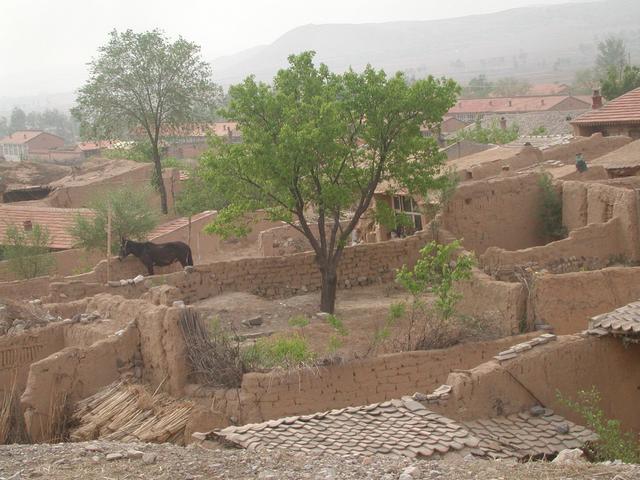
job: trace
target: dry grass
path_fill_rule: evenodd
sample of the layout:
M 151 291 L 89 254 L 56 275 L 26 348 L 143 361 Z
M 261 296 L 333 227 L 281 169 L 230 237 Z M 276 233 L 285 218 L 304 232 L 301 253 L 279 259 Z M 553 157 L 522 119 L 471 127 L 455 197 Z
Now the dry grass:
M 45 418 L 40 420 L 40 426 L 42 437 L 45 443 L 57 443 L 67 441 L 72 409 L 70 400 L 67 392 L 59 390 L 54 383 L 51 390 L 48 411 Z

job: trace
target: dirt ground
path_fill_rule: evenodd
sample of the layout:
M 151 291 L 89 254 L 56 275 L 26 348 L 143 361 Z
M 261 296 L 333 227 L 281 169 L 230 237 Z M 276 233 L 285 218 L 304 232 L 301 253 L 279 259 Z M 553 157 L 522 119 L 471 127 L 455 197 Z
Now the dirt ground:
M 329 336 L 336 331 L 327 323 L 326 316 L 319 314 L 319 292 L 313 292 L 284 299 L 271 300 L 247 293 L 235 292 L 212 297 L 198 302 L 193 305 L 206 318 L 216 318 L 224 325 L 229 326 L 241 336 L 251 338 L 295 331 L 301 332 L 318 355 L 326 354 Z M 348 333 L 347 337 L 341 337 L 343 345 L 335 354 L 344 359 L 363 356 L 370 347 L 376 330 L 381 328 L 384 324 L 392 304 L 409 300 L 409 296 L 393 283 L 353 288 L 339 291 L 336 306 L 336 315 L 343 323 Z M 400 320 L 392 330 L 397 334 L 384 343 L 377 353 L 385 353 L 399 350 L 397 343 L 407 324 Z M 290 319 L 302 316 L 309 320 L 309 324 L 302 329 L 292 327 L 289 323 Z M 247 326 L 249 319 L 259 319 L 262 323 L 258 326 Z M 497 336 L 490 331 L 485 338 L 493 338 Z
M 519 463 L 504 461 L 500 462 L 456 457 L 433 461 L 416 461 L 388 456 L 369 457 L 316 455 L 294 453 L 283 450 L 258 452 L 234 449 L 220 449 L 210 450 L 194 445 L 185 448 L 169 444 L 126 444 L 102 442 L 0 446 L 0 479 L 11 480 L 38 478 L 50 480 L 112 480 L 139 479 L 172 480 L 216 479 L 235 480 L 246 479 L 269 480 L 337 480 L 341 479 L 410 480 L 576 480 L 580 479 L 607 480 L 630 480 L 640 478 L 640 466 L 628 465 L 579 464 L 562 466 L 544 462 Z M 417 467 L 409 477 L 404 469 Z

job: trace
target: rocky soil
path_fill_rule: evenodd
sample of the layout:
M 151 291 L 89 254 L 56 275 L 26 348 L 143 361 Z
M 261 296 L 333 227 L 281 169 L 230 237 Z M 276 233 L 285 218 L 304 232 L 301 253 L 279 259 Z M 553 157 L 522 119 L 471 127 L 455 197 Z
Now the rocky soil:
M 559 465 L 543 462 L 518 464 L 513 462 L 498 462 L 456 457 L 435 461 L 414 461 L 383 456 L 366 458 L 352 457 L 315 456 L 283 451 L 253 452 L 244 450 L 215 448 L 209 449 L 194 444 L 185 448 L 170 444 L 126 444 L 102 442 L 0 446 L 0 480 L 13 480 L 37 478 L 56 480 L 79 479 L 149 479 L 160 480 L 201 479 L 312 480 L 365 479 L 406 480 L 490 480 L 546 480 L 567 479 L 630 480 L 640 478 L 640 466 L 578 463 L 569 465 Z

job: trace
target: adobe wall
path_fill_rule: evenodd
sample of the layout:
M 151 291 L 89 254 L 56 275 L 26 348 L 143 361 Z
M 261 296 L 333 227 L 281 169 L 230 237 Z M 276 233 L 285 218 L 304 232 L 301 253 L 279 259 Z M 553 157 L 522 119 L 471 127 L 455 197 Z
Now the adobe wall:
M 446 383 L 452 386 L 451 397 L 435 409 L 439 412 L 458 420 L 469 420 L 516 413 L 537 404 L 550 408 L 559 414 L 577 423 L 583 423 L 583 419 L 559 401 L 557 393 L 575 400 L 579 390 L 589 390 L 595 385 L 602 397 L 602 407 L 607 418 L 619 419 L 625 428 L 640 432 L 640 418 L 637 414 L 637 406 L 640 401 L 640 369 L 636 368 L 640 359 L 640 346 L 636 344 L 626 345 L 619 339 L 608 337 L 598 338 L 573 335 L 560 337 L 546 345 L 536 347 L 509 360 L 499 362 L 492 360 L 464 373 L 451 373 Z
M 69 249 L 55 252 L 51 254 L 54 261 L 54 266 L 51 271 L 53 275 L 67 276 L 76 275 L 91 270 L 105 256 L 95 252 L 90 252 L 80 249 Z M 17 280 L 17 276 L 10 270 L 8 261 L 0 261 L 0 282 L 8 282 Z
M 60 324 L 54 324 L 43 328 L 27 330 L 19 335 L 13 336 L 5 335 L 0 337 L 0 393 L 4 393 L 10 389 L 15 378 L 17 392 L 21 393 L 25 388 L 30 365 L 62 349 L 65 345 L 64 326 Z
M 121 174 L 108 177 L 96 182 L 58 187 L 52 194 L 47 197 L 47 202 L 51 207 L 68 208 L 79 208 L 88 207 L 97 194 L 109 191 L 119 187 L 125 187 L 143 189 L 149 189 L 153 170 L 153 164 L 144 164 L 140 167 Z M 179 172 L 176 168 L 164 169 L 163 178 L 167 194 L 167 200 L 170 216 L 174 216 L 175 197 L 180 188 Z M 158 194 L 154 191 L 150 206 L 159 212 L 160 206 L 160 199 Z
M 589 224 L 606 222 L 614 218 L 619 218 L 622 231 L 619 238 L 623 242 L 622 247 L 631 260 L 640 258 L 640 247 L 638 195 L 635 189 L 622 186 L 610 185 L 603 183 L 585 183 L 566 180 L 563 184 L 563 224 L 570 230 L 582 227 Z
M 567 238 L 544 245 L 515 251 L 509 251 L 495 247 L 491 247 L 480 257 L 480 262 L 485 272 L 489 273 L 495 278 L 514 281 L 513 273 L 520 267 L 530 267 L 536 270 L 545 269 L 555 273 L 564 273 L 587 268 L 592 270 L 606 267 L 621 257 L 633 259 L 635 252 L 627 250 L 629 246 L 624 237 L 624 227 L 620 218 L 615 218 L 606 223 L 591 224 L 582 228 L 572 231 Z
M 587 328 L 588 319 L 593 316 L 611 311 L 633 301 L 637 301 L 640 297 L 640 267 L 615 267 L 594 271 L 576 272 L 556 275 L 552 274 L 537 275 L 532 290 L 530 299 L 529 314 L 537 323 L 546 323 L 553 326 L 555 333 L 562 334 L 574 333 Z
M 535 165 L 543 161 L 543 153 L 536 147 L 526 146 L 512 155 L 503 159 L 485 163 L 472 167 L 467 170 L 471 175 L 471 179 L 476 180 L 485 179 L 498 176 L 504 173 L 505 169 L 509 172 L 515 172 L 521 169 Z M 466 172 L 461 172 L 460 180 L 464 181 L 470 177 Z
M 588 137 L 578 137 L 571 140 L 570 143 L 551 147 L 543 151 L 543 160 L 557 160 L 566 163 L 571 163 L 575 162 L 575 154 L 582 153 L 584 158 L 588 162 L 619 148 L 631 142 L 631 138 L 624 136 L 609 136 L 605 137 L 600 133 L 595 133 Z
M 538 184 L 538 174 L 533 173 L 477 182 L 467 182 L 460 184 L 443 213 L 444 228 L 463 241 L 464 247 L 480 255 L 488 248 L 494 246 L 509 250 L 516 250 L 543 244 L 540 225 L 536 222 L 541 189 Z
M 513 343 L 533 338 L 534 334 L 491 341 L 468 343 L 440 350 L 405 352 L 352 361 L 348 363 L 298 371 L 291 373 L 249 373 L 244 375 L 241 388 L 234 390 L 207 391 L 191 385 L 188 392 L 193 396 L 200 396 L 199 402 L 207 412 L 198 417 L 200 430 L 227 425 L 230 417 L 234 417 L 240 424 L 256 422 L 287 416 L 304 414 L 383 401 L 419 392 L 429 392 L 444 382 L 450 372 L 457 369 L 468 369 L 490 358 Z
M 51 403 L 65 398 L 70 404 L 94 394 L 104 387 L 119 379 L 123 372 L 134 367 L 135 357 L 140 339 L 136 326 L 132 323 L 118 333 L 97 342 L 88 348 L 76 347 L 67 347 L 55 354 L 32 364 L 30 368 L 26 388 L 21 398 L 21 403 L 24 413 L 27 432 L 33 442 L 46 441 L 48 434 L 45 426 L 49 424 L 52 413 Z

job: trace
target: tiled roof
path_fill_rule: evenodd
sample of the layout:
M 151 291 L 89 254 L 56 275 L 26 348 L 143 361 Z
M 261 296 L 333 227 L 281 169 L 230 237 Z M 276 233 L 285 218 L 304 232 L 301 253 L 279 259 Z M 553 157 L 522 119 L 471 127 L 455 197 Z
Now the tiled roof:
M 585 428 L 573 424 L 545 409 L 540 408 L 536 416 L 531 412 L 465 423 L 460 423 L 431 411 L 410 396 L 365 406 L 351 407 L 308 415 L 290 417 L 237 427 L 231 427 L 203 436 L 207 438 L 214 437 L 225 443 L 248 449 L 265 450 L 283 448 L 293 451 L 357 455 L 389 454 L 411 457 L 425 457 L 452 452 L 471 453 L 477 456 L 519 458 L 557 453 L 562 449 L 581 446 L 585 441 L 593 439 L 593 434 Z M 203 438 L 202 434 L 197 434 L 196 438 Z
M 627 123 L 640 123 L 640 88 L 637 88 L 609 102 L 599 109 L 587 112 L 578 117 L 571 123 L 582 125 L 591 125 Z
M 609 334 L 631 336 L 635 336 L 640 334 L 640 300 L 626 305 L 610 312 L 596 316 L 591 319 L 588 332 L 597 335 L 605 335 Z
M 71 209 L 5 204 L 0 204 L 0 239 L 4 241 L 7 227 L 13 224 L 23 229 L 25 222 L 29 222 L 47 227 L 50 237 L 50 248 L 57 249 L 68 249 L 73 247 L 76 241 L 70 234 L 70 230 L 77 215 L 88 217 L 93 217 L 93 212 L 88 209 Z
M 584 102 L 586 108 L 591 107 L 591 99 L 587 96 L 577 96 L 555 95 L 553 96 L 506 97 L 492 98 L 466 99 L 459 99 L 457 103 L 448 111 L 448 115 L 466 113 L 511 113 L 541 111 L 551 110 L 563 101 L 570 98 L 576 99 Z
M 153 240 L 168 234 L 177 230 L 188 226 L 189 221 L 188 217 L 180 217 L 158 226 L 148 235 L 149 240 Z M 191 216 L 191 223 L 195 222 L 207 217 L 211 217 L 217 212 L 213 211 L 205 211 Z
M 45 132 L 38 130 L 27 130 L 23 131 L 17 131 L 12 134 L 7 136 L 0 139 L 0 144 L 23 144 L 28 142 Z

